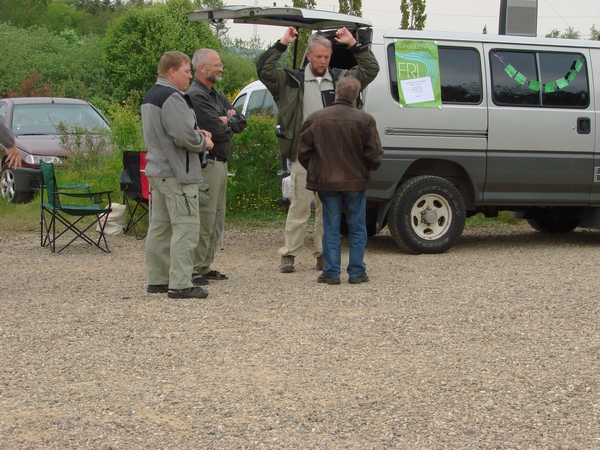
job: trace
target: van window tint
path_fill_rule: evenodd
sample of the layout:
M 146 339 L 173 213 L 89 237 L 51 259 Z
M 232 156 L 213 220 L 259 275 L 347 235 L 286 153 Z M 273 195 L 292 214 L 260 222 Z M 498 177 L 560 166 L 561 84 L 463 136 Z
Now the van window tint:
M 251 92 L 246 109 L 246 116 L 250 116 L 252 114 L 258 113 L 262 111 L 263 106 L 265 97 L 267 90 L 265 89 L 256 90 Z
M 267 91 L 264 102 L 263 109 L 262 113 L 273 114 L 277 114 L 278 110 L 278 108 L 271 93 Z
M 583 55 L 574 53 L 509 51 L 505 50 L 494 50 L 489 54 L 490 59 L 492 84 L 492 95 L 494 103 L 500 106 L 526 106 L 549 107 L 584 108 L 589 105 L 589 96 L 587 68 Z
M 243 107 L 245 102 L 246 96 L 246 94 L 242 94 L 244 95 L 239 96 L 232 105 L 234 109 L 235 109 L 239 112 L 243 112 Z
M 482 90 L 481 71 L 479 54 L 474 48 L 446 47 L 439 46 L 438 52 L 440 72 L 442 103 L 449 104 L 479 104 L 482 100 Z M 391 93 L 394 99 L 399 101 L 398 86 L 395 63 L 394 44 L 389 44 L 388 49 L 388 56 L 391 85 Z

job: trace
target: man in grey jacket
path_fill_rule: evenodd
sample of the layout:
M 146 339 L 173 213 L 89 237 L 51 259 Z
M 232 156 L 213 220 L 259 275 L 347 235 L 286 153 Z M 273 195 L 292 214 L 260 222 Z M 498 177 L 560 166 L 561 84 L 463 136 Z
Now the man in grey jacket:
M 157 82 L 145 95 L 141 107 L 144 138 L 148 149 L 146 175 L 152 188 L 152 217 L 146 240 L 146 262 L 148 278 L 147 292 L 152 293 L 168 292 L 168 298 L 207 298 L 208 292 L 192 283 L 193 253 L 198 241 L 200 224 L 198 204 L 198 185 L 202 180 L 200 159 L 198 154 L 213 147 L 210 133 L 197 128 L 194 112 L 189 100 L 184 93 L 192 77 L 190 57 L 180 52 L 165 52 L 159 61 Z

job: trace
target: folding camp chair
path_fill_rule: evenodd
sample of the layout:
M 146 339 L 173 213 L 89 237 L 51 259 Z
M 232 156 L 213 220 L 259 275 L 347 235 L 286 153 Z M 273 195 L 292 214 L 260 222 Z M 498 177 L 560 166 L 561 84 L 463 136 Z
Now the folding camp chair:
M 127 213 L 129 218 L 124 232 L 133 229 L 136 239 L 143 239 L 147 233 L 138 234 L 137 226 L 141 219 L 148 215 L 149 211 L 149 188 L 148 181 L 144 173 L 146 162 L 146 152 L 125 151 L 123 154 L 123 170 L 120 177 L 120 186 L 123 193 L 123 202 L 126 206 Z
M 76 240 L 80 238 L 89 244 L 97 247 L 105 252 L 110 252 L 104 233 L 106 219 L 111 210 L 110 191 L 96 192 L 89 192 L 89 185 L 57 186 L 53 164 L 47 164 L 41 161 L 40 166 L 43 184 L 41 200 L 41 247 L 49 246 L 52 252 L 56 252 L 56 240 L 69 231 L 73 232 L 75 236 L 58 250 L 58 254 Z M 94 231 L 98 223 L 99 238 L 94 239 L 85 234 L 90 229 Z M 67 197 L 72 201 L 79 202 L 84 204 L 65 204 L 62 200 Z M 102 199 L 105 195 L 108 199 L 107 207 L 102 207 Z M 57 222 L 65 228 L 57 231 Z M 73 192 L 79 189 L 87 190 L 87 192 Z M 44 191 L 48 197 L 46 202 L 44 195 Z M 91 220 L 83 221 L 84 218 L 91 218 Z

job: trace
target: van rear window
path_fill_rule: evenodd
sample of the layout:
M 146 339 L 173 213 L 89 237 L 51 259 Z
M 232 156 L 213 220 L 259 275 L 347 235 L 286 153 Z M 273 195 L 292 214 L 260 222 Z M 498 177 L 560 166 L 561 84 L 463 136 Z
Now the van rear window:
M 489 53 L 492 82 L 492 97 L 495 104 L 501 106 L 585 108 L 589 105 L 589 90 L 587 70 L 587 64 L 583 55 L 576 53 L 516 51 L 494 49 Z
M 479 52 L 472 48 L 438 46 L 442 104 L 479 104 L 482 100 L 482 81 Z M 391 85 L 391 94 L 395 100 L 399 101 L 397 76 L 395 64 L 394 43 L 387 47 Z

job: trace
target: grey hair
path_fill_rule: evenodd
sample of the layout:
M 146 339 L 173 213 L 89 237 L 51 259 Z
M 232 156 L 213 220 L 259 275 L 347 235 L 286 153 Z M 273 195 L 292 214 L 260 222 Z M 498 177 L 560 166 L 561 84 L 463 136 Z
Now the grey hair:
M 353 103 L 358 96 L 361 88 L 361 84 L 359 80 L 352 76 L 346 76 L 339 79 L 337 83 L 336 88 L 337 99 Z
M 313 51 L 316 44 L 320 44 L 326 47 L 331 50 L 332 48 L 332 44 L 330 40 L 321 33 L 314 33 L 309 37 L 306 49 L 306 52 L 309 53 Z
M 208 55 L 213 52 L 217 52 L 215 50 L 207 48 L 203 48 L 198 50 L 194 53 L 192 60 L 192 66 L 194 71 L 197 71 L 198 66 L 204 64 L 208 63 Z

